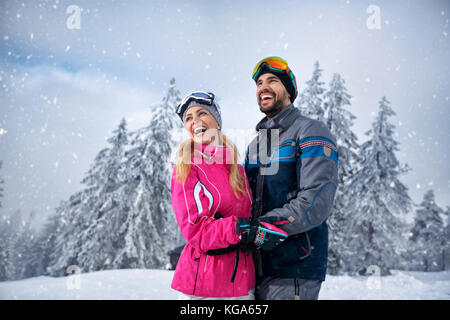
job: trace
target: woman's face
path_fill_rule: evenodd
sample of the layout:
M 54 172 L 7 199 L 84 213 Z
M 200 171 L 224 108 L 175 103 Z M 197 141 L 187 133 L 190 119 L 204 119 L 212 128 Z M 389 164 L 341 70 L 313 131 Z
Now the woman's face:
M 199 106 L 198 106 L 193 107 L 189 108 L 185 115 L 185 127 L 188 132 L 195 143 L 202 144 L 219 144 L 219 131 L 220 129 L 218 124 L 214 117 L 204 108 Z

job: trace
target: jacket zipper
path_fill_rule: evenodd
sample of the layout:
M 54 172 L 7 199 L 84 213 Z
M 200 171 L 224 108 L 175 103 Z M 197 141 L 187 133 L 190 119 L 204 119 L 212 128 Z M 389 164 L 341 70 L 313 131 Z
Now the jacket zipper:
M 205 273 L 206 272 L 206 268 L 208 257 L 208 255 L 206 255 L 205 264 L 204 263 L 204 268 L 203 272 Z
M 195 293 L 197 281 L 198 272 L 200 264 L 200 260 L 201 256 L 198 258 L 193 260 L 198 260 L 198 263 L 196 275 L 194 285 L 193 291 L 192 295 L 195 295 Z
M 252 215 L 251 213 L 252 218 L 257 218 L 262 215 L 263 205 L 263 193 L 264 179 L 264 175 L 262 175 L 262 170 L 261 165 L 258 170 L 258 173 L 256 178 L 255 197 L 254 205 L 252 205 Z M 254 247 L 251 249 L 255 262 L 256 276 L 263 276 L 262 259 L 261 254 L 259 250 L 255 250 Z M 260 151 L 260 146 L 259 148 L 261 137 L 261 133 L 258 134 L 257 146 L 258 158 Z

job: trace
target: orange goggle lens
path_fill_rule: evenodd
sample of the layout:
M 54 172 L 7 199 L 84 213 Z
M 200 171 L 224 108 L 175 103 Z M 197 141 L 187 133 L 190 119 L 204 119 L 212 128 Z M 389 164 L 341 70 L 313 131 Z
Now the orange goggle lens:
M 283 59 L 278 57 L 269 57 L 264 59 L 257 63 L 256 67 L 254 69 L 252 74 L 252 78 L 255 79 L 255 78 L 260 72 L 262 64 L 265 63 L 277 71 L 283 72 L 288 66 L 287 62 Z

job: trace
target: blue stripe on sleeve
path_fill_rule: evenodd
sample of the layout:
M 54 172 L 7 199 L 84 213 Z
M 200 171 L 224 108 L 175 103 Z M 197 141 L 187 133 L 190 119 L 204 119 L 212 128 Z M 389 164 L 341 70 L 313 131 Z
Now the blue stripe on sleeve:
M 329 157 L 327 157 L 325 153 L 324 152 L 324 146 L 318 145 L 314 145 L 316 146 L 311 146 L 306 148 L 302 150 L 301 158 L 320 157 L 321 157 L 329 158 L 337 163 L 338 163 L 338 156 L 337 152 L 332 149 L 330 149 L 331 153 Z

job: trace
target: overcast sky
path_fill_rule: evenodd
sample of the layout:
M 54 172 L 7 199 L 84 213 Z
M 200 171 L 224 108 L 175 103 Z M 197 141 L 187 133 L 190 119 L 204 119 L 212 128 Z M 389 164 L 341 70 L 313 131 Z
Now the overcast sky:
M 450 1 L 357 1 L 353 0 L 343 1 L 122 1 L 0 1 L 0 159 L 4 163 L 0 175 L 5 180 L 2 214 L 9 214 L 19 209 L 25 214 L 35 209 L 40 222 L 63 200 L 82 188 L 80 182 L 98 151 L 106 145 L 106 139 L 123 117 L 127 119 L 130 131 L 146 125 L 149 119 L 150 107 L 162 99 L 171 77 L 175 77 L 180 91 L 184 94 L 195 89 L 212 90 L 220 99 L 225 132 L 250 132 L 263 115 L 258 110 L 251 73 L 257 61 L 269 55 L 285 57 L 296 76 L 301 91 L 312 72 L 314 62 L 319 61 L 324 74 L 322 80 L 328 85 L 334 72 L 341 74 L 353 99 L 350 111 L 357 117 L 353 128 L 361 144 L 378 110 L 378 103 L 385 94 L 397 115 L 391 118 L 401 150 L 396 156 L 413 169 L 401 179 L 408 187 L 411 198 L 418 203 L 429 188 L 435 191 L 438 205 L 444 208 L 450 204 L 449 134 L 450 106 L 449 27 Z M 72 14 L 65 12 L 71 4 L 81 9 L 79 29 L 71 29 L 66 25 Z M 380 27 L 373 29 L 374 11 L 367 9 L 372 5 L 379 9 Z M 237 143 L 245 144 L 247 137 Z

